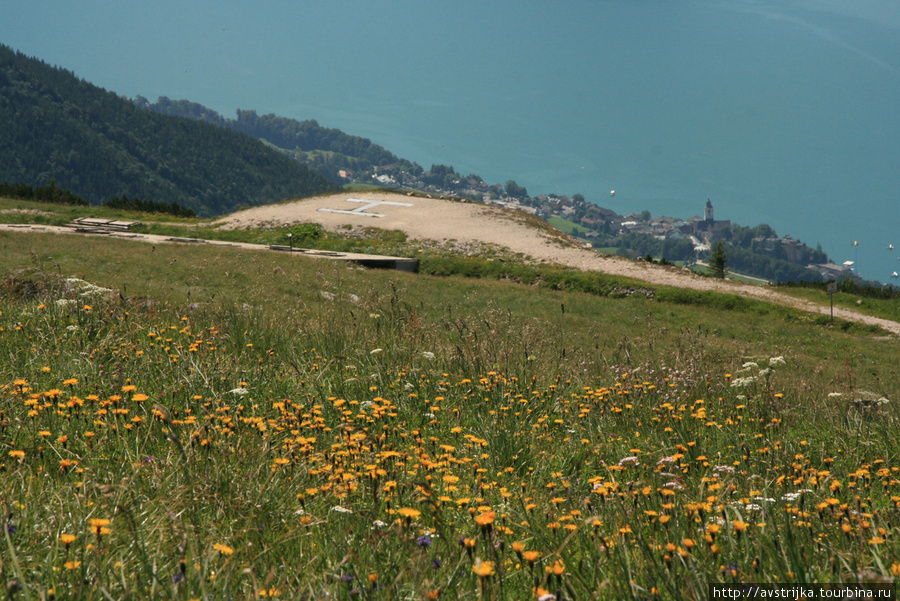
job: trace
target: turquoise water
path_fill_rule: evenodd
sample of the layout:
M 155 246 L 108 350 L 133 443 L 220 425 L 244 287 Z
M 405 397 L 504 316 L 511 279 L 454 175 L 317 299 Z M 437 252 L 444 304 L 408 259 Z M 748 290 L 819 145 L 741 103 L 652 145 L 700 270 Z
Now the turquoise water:
M 237 107 L 307 119 L 367 137 L 420 164 L 444 163 L 495 183 L 514 179 L 532 192 L 577 193 L 623 214 L 648 208 L 654 215 L 690 216 L 700 214 L 707 197 L 713 200 L 717 217 L 752 226 L 761 222 L 824 249 L 836 262 L 855 261 L 862 276 L 893 283 L 891 272 L 900 270 L 900 230 L 900 1 L 894 0 L 610 0 L 458 2 L 451 3 L 334 1 L 274 2 L 157 2 L 142 8 L 125 3 L 89 1 L 64 6 L 44 0 L 11 1 L 0 24 L 0 41 L 121 94 L 187 98 L 231 115 Z

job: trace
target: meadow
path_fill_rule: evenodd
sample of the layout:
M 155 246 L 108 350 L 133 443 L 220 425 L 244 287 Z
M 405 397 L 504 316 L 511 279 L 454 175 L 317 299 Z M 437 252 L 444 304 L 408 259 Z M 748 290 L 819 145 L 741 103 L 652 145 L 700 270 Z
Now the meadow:
M 710 582 L 833 583 L 889 582 L 900 576 L 900 479 L 897 338 L 852 323 L 831 327 L 819 317 L 722 295 L 656 288 L 653 295 L 628 292 L 641 284 L 598 276 L 589 292 L 547 289 L 535 281 L 380 272 L 275 253 L 170 245 L 149 246 L 116 239 L 0 232 L 0 439 L 1 581 L 11 599 L 706 599 Z M 463 260 L 458 257 L 431 257 L 436 266 Z

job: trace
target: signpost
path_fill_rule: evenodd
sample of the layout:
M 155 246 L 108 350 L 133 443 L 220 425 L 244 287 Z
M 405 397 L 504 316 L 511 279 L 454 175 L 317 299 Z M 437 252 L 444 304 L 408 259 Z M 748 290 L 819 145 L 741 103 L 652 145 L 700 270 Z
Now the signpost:
M 831 322 L 833 325 L 833 296 L 838 290 L 838 286 L 836 282 L 831 282 L 827 284 L 826 291 L 829 296 L 831 303 Z

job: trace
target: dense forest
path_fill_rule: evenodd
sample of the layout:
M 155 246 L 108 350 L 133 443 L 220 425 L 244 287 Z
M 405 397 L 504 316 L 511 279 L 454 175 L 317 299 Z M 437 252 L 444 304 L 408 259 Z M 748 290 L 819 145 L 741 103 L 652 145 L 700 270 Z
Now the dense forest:
M 339 171 L 369 171 L 380 167 L 391 166 L 393 171 L 397 169 L 415 169 L 414 165 L 365 138 L 349 135 L 338 129 L 322 127 L 315 119 L 301 121 L 272 114 L 259 115 L 253 110 L 237 110 L 236 119 L 226 119 L 215 111 L 200 104 L 185 100 L 172 100 L 163 96 L 154 103 L 139 95 L 133 102 L 136 106 L 158 113 L 203 121 L 238 131 L 267 142 L 276 147 L 302 164 L 336 182 L 341 182 Z
M 796 263 L 774 257 L 734 245 L 726 245 L 727 265 L 729 269 L 740 273 L 751 274 L 777 283 L 792 282 L 802 282 L 806 281 L 817 282 L 822 280 L 821 274 L 817 271 Z
M 195 217 L 196 213 L 190 209 L 173 202 L 168 204 L 155 201 L 149 201 L 138 198 L 129 198 L 128 195 L 111 199 L 104 202 L 103 206 L 111 208 L 148 213 L 165 214 L 169 214 L 181 217 Z
M 42 202 L 83 206 L 90 205 L 87 201 L 67 190 L 58 187 L 53 177 L 47 185 L 35 187 L 20 183 L 11 184 L 5 182 L 0 185 L 0 197 L 4 197 L 22 199 L 37 202 Z
M 330 181 L 250 136 L 202 121 L 170 117 L 137 108 L 133 103 L 76 77 L 73 73 L 50 65 L 0 45 L 0 121 L 5 129 L 0 139 L 0 180 L 44 187 L 53 179 L 59 186 L 95 204 L 126 195 L 168 204 L 174 202 L 201 215 L 221 214 L 243 206 L 264 204 L 318 193 L 335 187 Z

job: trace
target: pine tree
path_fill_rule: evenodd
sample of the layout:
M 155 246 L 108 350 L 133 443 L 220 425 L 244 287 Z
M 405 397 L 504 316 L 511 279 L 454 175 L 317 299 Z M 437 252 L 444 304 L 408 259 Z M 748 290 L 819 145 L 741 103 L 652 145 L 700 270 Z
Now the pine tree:
M 722 241 L 718 241 L 714 247 L 710 256 L 709 263 L 713 276 L 717 278 L 724 279 L 726 274 L 726 266 L 728 257 L 725 251 L 725 247 Z

